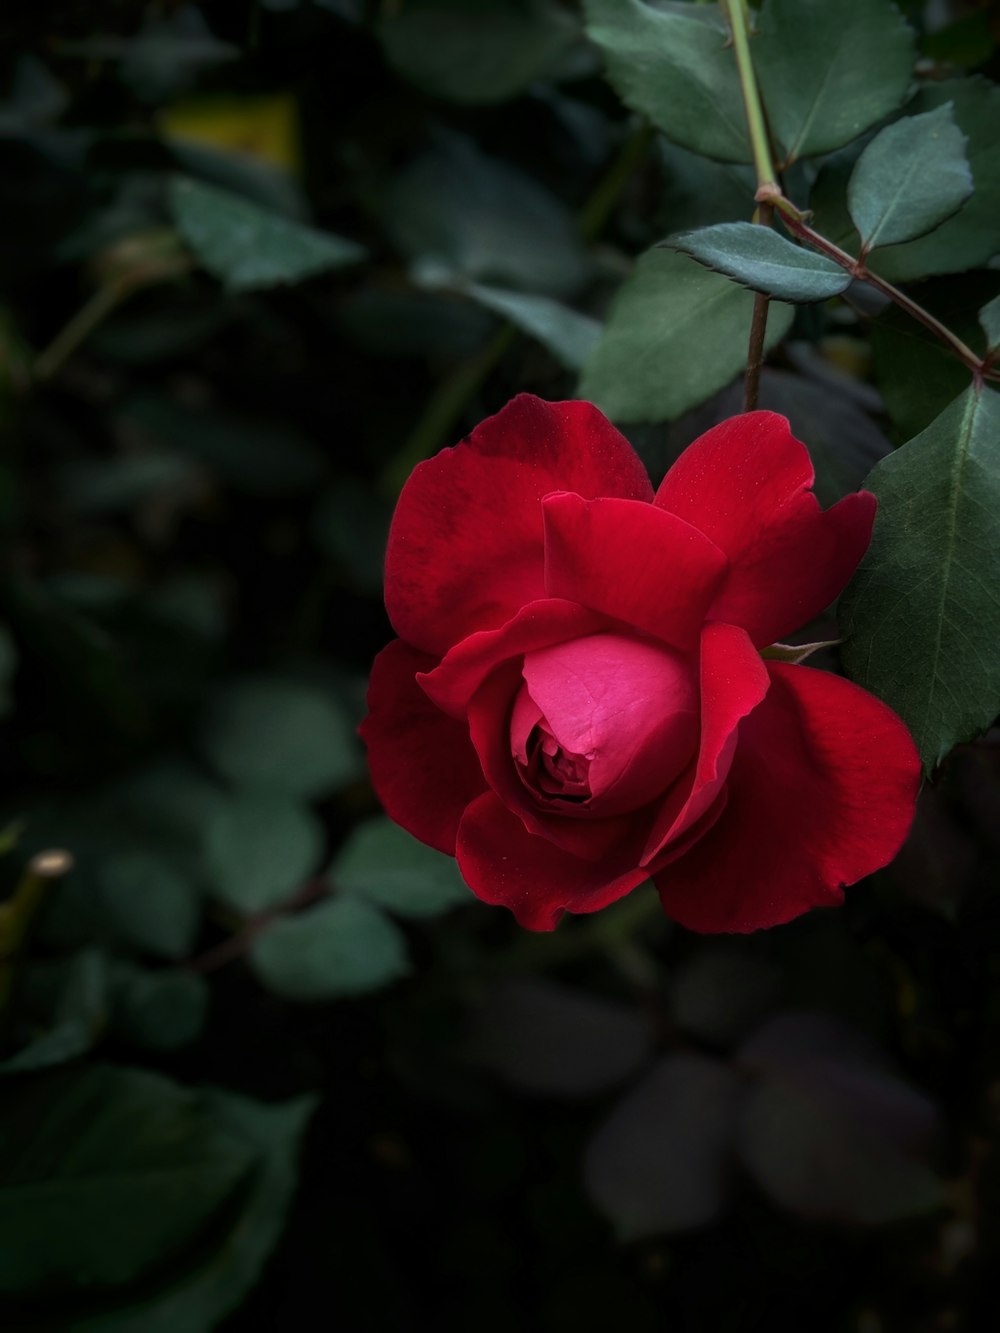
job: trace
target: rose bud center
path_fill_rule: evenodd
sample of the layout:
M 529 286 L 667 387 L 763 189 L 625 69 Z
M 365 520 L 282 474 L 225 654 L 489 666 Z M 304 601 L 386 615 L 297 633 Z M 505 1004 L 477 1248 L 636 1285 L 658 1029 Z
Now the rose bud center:
M 597 634 L 526 654 L 523 666 L 523 683 L 515 699 L 510 726 L 511 749 L 521 781 L 541 803 L 564 814 L 612 815 L 635 809 L 661 794 L 693 759 L 699 732 L 697 680 L 692 661 L 663 645 L 612 634 Z

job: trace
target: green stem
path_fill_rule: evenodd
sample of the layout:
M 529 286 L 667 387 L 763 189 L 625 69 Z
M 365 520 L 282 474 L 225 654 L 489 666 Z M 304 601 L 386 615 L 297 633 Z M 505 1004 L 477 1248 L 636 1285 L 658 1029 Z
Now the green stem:
M 767 199 L 777 187 L 767 127 L 749 47 L 748 12 L 745 0 L 720 0 L 730 28 L 754 159 L 759 204 L 753 220 L 760 225 L 770 226 L 773 218 L 773 206 Z M 755 293 L 749 340 L 744 391 L 744 412 L 754 411 L 757 407 L 769 308 L 769 297 L 762 293 Z
M 210 973 L 244 956 L 257 936 L 275 920 L 293 913 L 330 894 L 332 887 L 325 879 L 315 878 L 310 880 L 287 901 L 273 908 L 245 919 L 237 919 L 229 936 L 218 944 L 184 964 L 186 970 L 204 974 Z
M 776 182 L 767 127 L 750 51 L 746 6 L 742 0 L 720 0 L 730 29 L 737 66 L 759 189 L 773 186 Z
M 113 312 L 132 289 L 132 283 L 119 281 L 100 286 L 61 330 L 54 340 L 36 359 L 33 369 L 35 378 L 40 381 L 51 378 L 72 354 L 109 315 Z
M 33 857 L 12 897 L 0 906 L 0 1014 L 5 1012 L 9 1004 L 18 963 L 26 941 L 29 929 L 50 883 L 62 877 L 72 869 L 73 859 L 69 852 L 62 850 L 49 850 Z
M 753 412 L 758 406 L 760 381 L 764 358 L 764 350 L 770 297 L 757 291 L 754 296 L 744 389 L 743 412 Z M 771 226 L 774 210 L 770 203 L 761 202 L 754 215 L 754 221 L 760 225 Z

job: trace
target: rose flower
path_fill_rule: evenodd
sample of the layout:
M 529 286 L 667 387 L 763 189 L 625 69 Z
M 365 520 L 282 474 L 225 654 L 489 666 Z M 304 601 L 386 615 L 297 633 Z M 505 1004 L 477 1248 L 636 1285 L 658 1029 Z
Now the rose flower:
M 839 676 L 760 654 L 824 609 L 845 585 L 869 543 L 877 501 L 862 491 L 823 511 L 811 491 L 814 469 L 784 417 L 758 410 L 713 427 L 683 453 L 655 493 L 633 448 L 593 405 L 520 395 L 458 445 L 417 466 L 401 494 L 387 545 L 385 595 L 389 616 L 399 636 L 375 660 L 363 727 L 375 788 L 390 816 L 422 841 L 455 856 L 475 896 L 510 908 L 523 926 L 550 930 L 564 912 L 595 912 L 652 877 L 668 915 L 694 931 L 747 931 L 787 921 L 812 907 L 840 903 L 843 888 L 885 865 L 898 851 L 912 820 L 920 766 L 914 744 L 899 718 L 879 700 Z

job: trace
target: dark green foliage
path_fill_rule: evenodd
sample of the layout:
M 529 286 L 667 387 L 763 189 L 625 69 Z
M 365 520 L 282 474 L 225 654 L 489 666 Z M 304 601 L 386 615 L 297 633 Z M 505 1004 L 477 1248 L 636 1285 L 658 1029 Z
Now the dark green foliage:
M 438 133 L 431 147 L 408 165 L 390 184 L 383 205 L 384 223 L 394 244 L 411 260 L 416 278 L 432 283 L 455 276 L 553 296 L 570 296 L 580 289 L 588 274 L 588 263 L 569 210 L 553 194 L 515 166 L 482 151 L 464 135 Z
M 865 149 L 853 171 L 848 186 L 848 206 L 866 252 L 913 239 L 932 230 L 960 209 L 975 189 L 965 155 L 965 138 L 957 127 L 949 104 L 923 115 L 903 118 L 881 131 Z
M 995 297 L 979 311 L 979 322 L 986 335 L 988 351 L 994 352 L 1000 345 L 1000 298 Z
M 930 772 L 956 743 L 986 729 L 1000 712 L 1000 658 L 995 651 L 995 627 L 1000 616 L 1000 547 L 995 540 L 997 511 L 1000 504 L 1000 465 L 995 448 L 1000 428 L 1000 394 L 991 388 L 973 387 L 949 405 L 920 435 L 878 465 L 866 483 L 881 501 L 872 545 L 841 603 L 845 663 L 853 678 L 882 697 L 906 720 Z
M 309 798 L 322 796 L 360 774 L 360 753 L 350 720 L 336 694 L 302 683 L 265 677 L 233 680 L 222 684 L 208 709 L 202 726 L 201 745 L 206 758 L 219 775 L 235 786 L 264 788 Z
M 327 901 L 293 917 L 278 920 L 261 931 L 251 945 L 249 957 L 253 970 L 274 994 L 291 1000 L 314 1001 L 371 993 L 409 972 L 404 936 L 378 909 L 362 901 L 346 898 Z
M 646 116 L 675 143 L 724 162 L 749 162 L 751 157 L 736 69 L 727 46 L 727 30 L 723 18 L 713 6 L 697 7 L 679 0 L 650 5 L 641 0 L 586 0 L 584 7 L 588 34 L 606 54 L 608 75 L 625 104 Z
M 746 287 L 787 302 L 809 302 L 825 300 L 842 293 L 850 283 L 850 276 L 842 267 L 813 250 L 797 246 L 769 228 L 745 222 L 729 222 L 673 236 L 663 243 L 668 247 L 688 254 L 707 267 L 724 274 Z
M 615 421 L 662 421 L 678 417 L 727 383 L 743 366 L 753 297 L 731 280 L 704 269 L 686 256 L 655 248 L 640 256 L 634 271 L 621 288 L 602 337 L 584 368 L 578 394 L 593 401 Z M 775 305 L 768 324 L 768 346 L 776 344 L 791 326 L 792 312 L 788 306 Z
M 197 1096 L 147 1072 L 98 1066 L 24 1084 L 7 1096 L 3 1113 L 5 1141 L 21 1143 L 21 1153 L 5 1161 L 0 1189 L 1 1289 L 8 1294 L 37 1295 L 56 1289 L 99 1290 L 136 1281 L 176 1254 L 219 1214 L 253 1168 L 253 1154 L 208 1114 Z
M 176 226 L 200 263 L 230 291 L 237 292 L 298 282 L 324 272 L 361 261 L 365 253 L 363 247 L 348 239 L 313 230 L 276 216 L 239 197 L 194 180 L 179 178 L 171 184 L 170 203 Z
M 3 1333 L 236 1333 L 324 1328 L 390 1333 L 718 1330 L 914 1333 L 994 1328 L 999 1196 L 994 1091 L 1000 1083 L 996 887 L 1000 762 L 991 740 L 950 747 L 989 726 L 999 707 L 997 395 L 923 326 L 782 229 L 752 226 L 756 179 L 733 48 L 720 6 L 672 0 L 229 0 L 215 6 L 7 6 L 0 70 L 0 272 L 0 1292 Z M 797 636 L 904 712 L 932 769 L 911 840 L 891 868 L 848 892 L 846 905 L 746 939 L 702 939 L 669 925 L 649 884 L 603 912 L 534 937 L 473 899 L 451 857 L 417 842 L 378 810 L 357 735 L 371 659 L 391 635 L 380 593 L 391 505 L 412 465 L 463 436 L 517 392 L 592 397 L 628 430 L 655 478 L 698 433 L 741 409 L 753 291 L 771 293 L 760 407 L 785 414 L 810 450 L 824 507 L 868 482 L 881 501 L 874 546 L 840 608 Z M 867 0 L 768 0 L 751 5 L 753 57 L 787 195 L 832 240 L 896 281 L 980 356 L 1000 343 L 996 35 L 983 8 Z M 36 853 L 64 847 L 75 868 L 39 887 L 29 868 Z
M 908 282 L 943 273 L 957 273 L 985 265 L 998 249 L 996 221 L 1000 191 L 1000 146 L 987 127 L 1000 110 L 1000 89 L 982 78 L 968 78 L 925 85 L 906 107 L 907 116 L 923 115 L 950 104 L 956 125 L 966 138 L 965 151 L 974 186 L 973 194 L 957 211 L 924 236 L 901 243 L 872 256 L 871 269 L 892 282 Z M 815 229 L 856 254 L 858 247 L 857 236 L 848 213 L 846 189 L 859 145 L 855 145 L 828 161 L 819 176 L 810 202 Z
M 404 77 L 433 96 L 473 104 L 503 102 L 524 91 L 538 79 L 557 74 L 579 34 L 569 13 L 548 0 L 535 0 L 515 7 L 502 0 L 418 0 L 401 8 L 386 10 L 380 17 L 376 30 L 390 64 Z
M 406 917 L 432 917 L 453 906 L 470 900 L 469 892 L 461 878 L 454 859 L 419 843 L 409 834 L 386 818 L 376 817 L 357 826 L 339 851 L 331 867 L 330 876 L 336 888 Z
M 787 162 L 840 148 L 894 111 L 903 101 L 909 89 L 915 53 L 913 33 L 890 0 L 843 0 L 834 7 L 823 0 L 767 0 L 761 9 L 754 55 L 770 124 Z

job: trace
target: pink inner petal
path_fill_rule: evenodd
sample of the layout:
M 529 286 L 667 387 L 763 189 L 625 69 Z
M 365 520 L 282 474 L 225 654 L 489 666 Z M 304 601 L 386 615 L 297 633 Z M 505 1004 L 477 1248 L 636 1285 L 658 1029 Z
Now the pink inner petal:
M 595 813 L 608 814 L 635 808 L 663 792 L 691 760 L 699 732 L 695 667 L 685 656 L 663 645 L 612 634 L 596 634 L 526 654 L 523 671 L 527 689 L 519 692 L 511 727 L 511 748 L 520 762 L 531 762 L 531 737 L 525 738 L 525 725 L 534 714 L 525 701 L 526 695 L 540 711 L 541 760 L 534 776 L 543 791 L 555 795 L 554 784 L 562 782 L 562 796 L 591 795 Z

